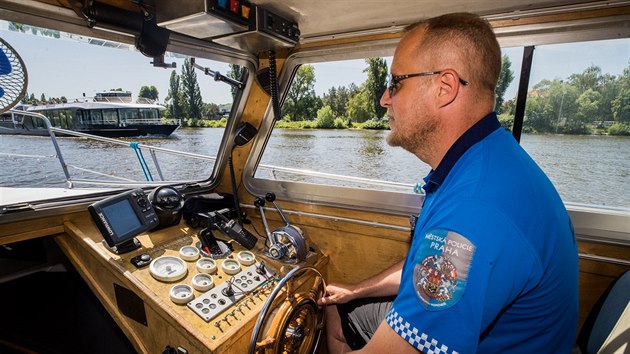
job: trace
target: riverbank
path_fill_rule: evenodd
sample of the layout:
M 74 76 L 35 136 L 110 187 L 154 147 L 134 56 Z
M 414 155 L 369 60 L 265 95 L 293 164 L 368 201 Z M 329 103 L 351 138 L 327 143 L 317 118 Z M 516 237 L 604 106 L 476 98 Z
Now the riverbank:
M 361 123 L 353 122 L 338 118 L 329 124 L 322 124 L 321 120 L 305 121 L 290 121 L 280 120 L 275 123 L 275 128 L 288 129 L 355 129 L 378 130 L 389 130 L 389 124 L 387 120 L 381 119 L 382 120 L 371 119 Z M 586 126 L 579 130 L 568 131 L 564 128 L 557 131 L 534 131 L 530 129 L 524 129 L 523 132 L 533 134 L 552 134 L 575 135 L 599 135 L 622 136 L 630 136 L 630 125 L 622 123 L 616 123 L 609 127 L 593 126 Z M 204 120 L 182 119 L 182 127 L 186 127 L 221 128 L 225 128 L 227 124 L 227 118 L 222 118 L 218 120 Z M 505 128 L 509 130 L 513 121 L 500 118 L 500 122 Z
M 360 123 L 347 121 L 337 118 L 331 125 L 322 125 L 320 120 L 308 121 L 290 121 L 280 120 L 275 123 L 275 128 L 290 129 L 356 129 L 379 130 L 389 130 L 389 124 L 387 120 L 377 120 L 373 119 Z M 218 120 L 204 120 L 182 119 L 182 127 L 188 127 L 219 128 L 225 128 L 227 124 L 227 118 L 222 118 Z

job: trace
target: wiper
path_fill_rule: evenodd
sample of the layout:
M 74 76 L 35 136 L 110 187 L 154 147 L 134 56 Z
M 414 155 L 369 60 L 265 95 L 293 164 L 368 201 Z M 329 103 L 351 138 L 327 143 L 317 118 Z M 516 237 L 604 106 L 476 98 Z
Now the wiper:
M 233 87 L 234 87 L 240 90 L 244 89 L 244 83 L 221 74 L 220 72 L 211 70 L 211 69 L 203 67 L 195 63 L 195 58 L 190 58 L 192 66 L 204 72 L 204 74 L 214 77 L 214 81 L 221 81 L 226 83 Z

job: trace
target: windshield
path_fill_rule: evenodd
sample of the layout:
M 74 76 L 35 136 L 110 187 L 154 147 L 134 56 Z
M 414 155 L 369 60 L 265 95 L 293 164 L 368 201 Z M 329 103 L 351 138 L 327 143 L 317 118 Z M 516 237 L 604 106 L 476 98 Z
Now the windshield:
M 423 178 L 431 168 L 403 149 L 387 145 L 388 125 L 386 111 L 379 106 L 378 99 L 386 87 L 386 78 L 376 73 L 388 73 L 391 57 L 302 63 L 296 71 L 282 108 L 282 117 L 275 126 L 254 177 L 267 188 L 274 183 L 299 182 L 293 189 L 313 190 L 315 185 L 333 186 L 412 193 L 422 193 Z M 537 46 L 529 84 L 521 144 L 551 179 L 565 202 L 608 207 L 630 208 L 630 160 L 627 155 L 630 148 L 628 108 L 626 97 L 630 82 L 629 39 L 612 40 Z M 524 47 L 502 48 L 502 71 L 497 88 L 495 109 L 504 128 L 512 131 Z
M 99 136 L 92 138 L 55 131 L 61 154 L 57 153 L 41 118 L 5 113 L 1 119 L 0 160 L 0 186 L 5 187 L 66 187 L 69 175 L 74 187 L 102 185 L 131 185 L 154 182 L 197 181 L 210 179 L 233 103 L 235 93 L 231 86 L 207 76 L 192 64 L 240 79 L 241 67 L 211 60 L 188 57 L 167 52 L 162 65 L 153 66 L 154 59 L 144 56 L 129 45 L 9 22 L 1 21 L 0 28 L 1 37 L 12 46 L 25 63 L 28 74 L 27 94 L 21 102 L 20 109 L 45 115 L 53 127 Z M 59 154 L 64 159 L 66 170 L 59 159 Z

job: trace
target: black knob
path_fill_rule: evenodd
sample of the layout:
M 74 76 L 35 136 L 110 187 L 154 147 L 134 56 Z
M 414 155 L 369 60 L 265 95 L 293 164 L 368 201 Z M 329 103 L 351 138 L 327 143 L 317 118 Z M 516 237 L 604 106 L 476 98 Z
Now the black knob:
M 275 194 L 272 192 L 268 192 L 265 196 L 266 201 L 270 202 L 274 202 L 276 198 Z
M 147 206 L 147 199 L 143 196 L 139 196 L 137 200 L 138 205 L 142 207 L 143 208 Z
M 254 201 L 254 205 L 258 208 L 263 207 L 265 204 L 265 199 L 261 198 L 262 197 L 257 197 Z
M 221 292 L 224 296 L 229 297 L 233 296 L 234 295 L 234 291 L 231 285 L 227 284 L 229 285 L 225 288 L 221 290 Z

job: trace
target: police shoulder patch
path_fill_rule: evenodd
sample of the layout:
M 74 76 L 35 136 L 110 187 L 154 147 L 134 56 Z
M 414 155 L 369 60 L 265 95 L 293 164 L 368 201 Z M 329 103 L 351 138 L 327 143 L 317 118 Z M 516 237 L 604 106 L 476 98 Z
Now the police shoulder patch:
M 415 264 L 413 274 L 414 288 L 419 299 L 424 305 L 427 310 L 439 310 L 446 309 L 456 304 L 464 293 L 473 256 L 476 247 L 467 238 L 453 231 L 442 229 L 435 229 L 425 233 L 415 257 Z

